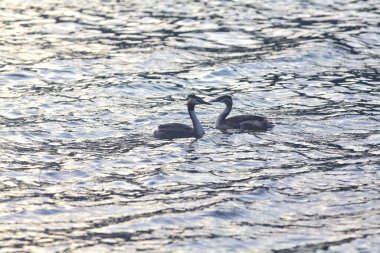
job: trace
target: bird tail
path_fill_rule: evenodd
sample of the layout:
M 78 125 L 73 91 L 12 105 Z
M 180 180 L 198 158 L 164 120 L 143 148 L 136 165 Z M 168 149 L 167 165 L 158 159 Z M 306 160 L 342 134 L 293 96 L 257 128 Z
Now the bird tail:
M 274 124 L 272 122 L 266 121 L 266 124 L 267 128 L 273 128 L 274 126 Z

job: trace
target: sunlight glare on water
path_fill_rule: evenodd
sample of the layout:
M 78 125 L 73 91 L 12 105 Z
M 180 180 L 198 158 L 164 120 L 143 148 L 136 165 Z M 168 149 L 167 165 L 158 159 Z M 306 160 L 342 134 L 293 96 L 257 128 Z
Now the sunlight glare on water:
M 380 122 L 380 48 L 379 5 L 377 0 L 359 1 L 231 1 L 37 1 L 5 0 L 0 2 L 0 242 L 0 252 L 127 252 L 131 251 L 198 252 L 378 252 L 380 248 Z M 274 129 L 264 132 L 218 131 L 213 124 L 224 105 L 197 106 L 196 110 L 207 134 L 201 139 L 156 140 L 151 135 L 158 124 L 172 122 L 191 124 L 186 108 L 185 96 L 193 92 L 208 101 L 221 95 L 232 95 L 234 100 L 232 115 L 247 114 L 263 115 L 275 123 Z

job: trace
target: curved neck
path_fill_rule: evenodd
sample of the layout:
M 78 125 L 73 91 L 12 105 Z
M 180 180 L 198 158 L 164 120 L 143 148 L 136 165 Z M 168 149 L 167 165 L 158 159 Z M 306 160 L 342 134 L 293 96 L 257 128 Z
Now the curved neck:
M 220 128 L 226 118 L 229 114 L 232 108 L 232 105 L 227 105 L 226 103 L 226 106 L 224 110 L 218 117 L 216 121 L 216 128 Z
M 197 117 L 196 112 L 195 114 L 194 106 L 188 106 L 188 111 L 193 124 L 193 128 L 195 137 L 199 138 L 203 136 L 205 133 L 205 132 L 198 118 Z

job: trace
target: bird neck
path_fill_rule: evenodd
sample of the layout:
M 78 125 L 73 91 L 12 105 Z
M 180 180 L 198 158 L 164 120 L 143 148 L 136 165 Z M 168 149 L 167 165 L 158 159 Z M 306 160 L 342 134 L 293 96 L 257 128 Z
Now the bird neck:
M 216 121 L 216 128 L 220 128 L 223 123 L 224 122 L 226 118 L 229 114 L 232 108 L 232 105 L 227 105 L 226 103 L 226 106 L 224 110 L 218 117 Z
M 205 132 L 195 112 L 195 107 L 194 105 L 190 106 L 188 104 L 188 111 L 193 124 L 194 133 L 197 138 L 202 137 L 205 133 Z

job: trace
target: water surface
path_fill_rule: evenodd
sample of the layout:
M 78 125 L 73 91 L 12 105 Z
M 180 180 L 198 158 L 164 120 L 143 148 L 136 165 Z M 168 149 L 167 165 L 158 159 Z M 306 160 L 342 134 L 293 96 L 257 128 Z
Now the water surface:
M 195 252 L 378 252 L 380 248 L 380 42 L 380 12 L 377 0 L 359 1 L 228 1 L 41 1 L 2 0 L 0 6 L 0 252 L 132 252 L 136 251 Z M 153 139 L 152 132 L 158 124 L 169 122 L 189 122 L 184 99 L 191 92 L 208 99 L 229 93 L 235 99 L 232 114 L 245 113 L 264 115 L 274 122 L 276 128 L 267 132 L 218 131 L 213 122 L 224 107 L 219 105 L 196 107 L 207 133 L 204 138 L 164 141 Z

